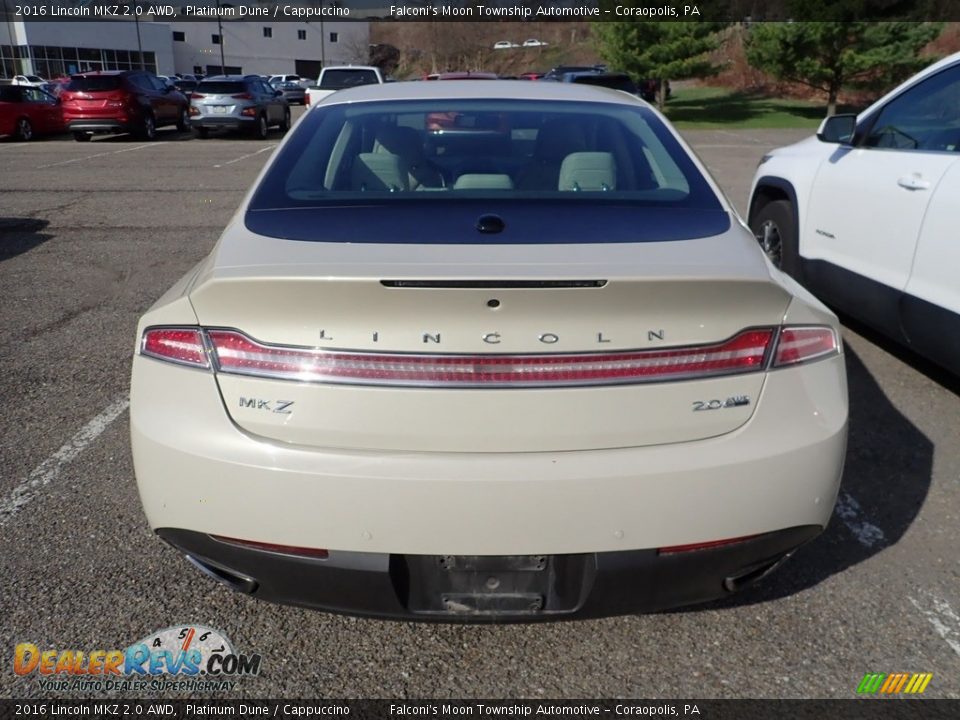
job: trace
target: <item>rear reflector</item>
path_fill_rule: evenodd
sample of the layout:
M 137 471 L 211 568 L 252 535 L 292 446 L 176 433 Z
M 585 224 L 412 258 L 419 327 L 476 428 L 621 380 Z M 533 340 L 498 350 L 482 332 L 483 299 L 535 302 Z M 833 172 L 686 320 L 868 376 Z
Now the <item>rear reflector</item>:
M 839 343 L 836 333 L 832 328 L 823 326 L 800 327 L 795 326 L 781 328 L 773 367 L 779 367 L 816 360 L 839 352 Z
M 209 364 L 203 343 L 202 333 L 199 328 L 151 328 L 145 332 L 142 340 L 141 353 L 145 355 L 173 362 L 204 368 L 208 368 Z
M 663 547 L 658 549 L 658 554 L 662 555 L 669 554 L 674 554 L 716 548 L 739 543 L 758 537 L 758 535 L 752 535 L 720 540 L 692 544 Z
M 265 345 L 235 331 L 207 330 L 216 360 L 216 369 L 221 372 L 311 382 L 404 386 L 465 387 L 542 387 L 623 384 L 706 377 L 762 370 L 774 333 L 771 328 L 744 331 L 726 341 L 716 344 L 664 349 L 601 353 L 530 355 L 446 355 L 358 353 Z
M 225 543 L 242 546 L 261 551 L 306 557 L 317 559 L 327 559 L 329 555 L 329 551 L 325 549 L 291 546 L 238 539 L 214 535 L 210 535 L 214 539 Z

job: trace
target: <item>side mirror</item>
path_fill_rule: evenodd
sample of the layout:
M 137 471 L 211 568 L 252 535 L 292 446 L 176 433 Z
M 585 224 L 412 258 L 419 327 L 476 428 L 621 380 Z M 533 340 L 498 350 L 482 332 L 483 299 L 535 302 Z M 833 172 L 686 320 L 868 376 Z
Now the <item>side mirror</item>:
M 817 137 L 821 142 L 839 144 L 850 144 L 853 139 L 856 128 L 856 115 L 850 114 L 840 114 L 825 118 L 817 132 Z

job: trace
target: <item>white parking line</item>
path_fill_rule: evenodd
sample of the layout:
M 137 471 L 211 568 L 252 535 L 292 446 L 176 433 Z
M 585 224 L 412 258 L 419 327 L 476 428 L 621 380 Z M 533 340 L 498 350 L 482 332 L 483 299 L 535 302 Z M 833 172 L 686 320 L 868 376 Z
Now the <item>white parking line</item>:
M 43 169 L 70 164 L 96 158 L 101 157 L 148 148 L 161 146 L 167 144 L 164 140 L 163 142 L 154 142 L 138 146 L 130 147 L 108 152 L 99 153 L 69 160 L 52 163 L 39 166 L 37 169 Z
M 926 591 L 933 609 L 924 606 L 918 601 L 912 597 L 907 596 L 910 601 L 927 619 L 936 631 L 956 654 L 960 657 L 960 615 L 950 605 L 946 600 Z
M 862 545 L 869 548 L 879 543 L 885 543 L 886 539 L 882 530 L 864 519 L 861 506 L 852 496 L 842 491 L 838 497 L 834 512 L 844 523 Z
M 214 165 L 211 167 L 218 168 L 233 164 L 235 163 L 273 149 L 277 147 L 277 142 L 252 153 L 247 154 L 223 163 Z
M 42 489 L 57 479 L 66 465 L 72 461 L 85 449 L 119 416 L 128 408 L 129 400 L 124 397 L 118 399 L 91 420 L 73 436 L 70 440 L 33 470 L 24 481 L 0 502 L 0 527 L 5 526 L 20 510 L 34 499 Z

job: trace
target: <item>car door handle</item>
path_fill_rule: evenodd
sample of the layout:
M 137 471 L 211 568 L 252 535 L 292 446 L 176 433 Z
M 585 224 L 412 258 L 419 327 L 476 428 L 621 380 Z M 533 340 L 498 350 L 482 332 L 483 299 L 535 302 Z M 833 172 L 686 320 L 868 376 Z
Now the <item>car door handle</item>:
M 897 184 L 905 189 L 914 190 L 925 190 L 931 188 L 931 182 L 924 180 L 918 175 L 903 176 L 897 180 Z

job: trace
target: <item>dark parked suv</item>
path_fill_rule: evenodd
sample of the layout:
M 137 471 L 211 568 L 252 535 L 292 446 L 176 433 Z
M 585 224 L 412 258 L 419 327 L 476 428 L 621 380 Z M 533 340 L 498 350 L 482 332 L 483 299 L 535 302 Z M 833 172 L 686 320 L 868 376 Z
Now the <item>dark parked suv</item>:
M 175 124 L 179 130 L 186 131 L 190 128 L 189 102 L 185 96 L 152 74 L 144 71 L 107 71 L 74 74 L 60 95 L 66 127 L 78 141 L 89 141 L 93 133 L 133 133 L 147 140 L 155 139 L 157 127 Z
M 270 126 L 276 125 L 284 132 L 290 127 L 290 105 L 281 91 L 275 89 L 258 75 L 222 75 L 204 78 L 190 96 L 190 112 L 192 124 L 199 137 L 206 138 L 211 129 L 223 128 L 251 131 L 257 138 L 266 139 Z

